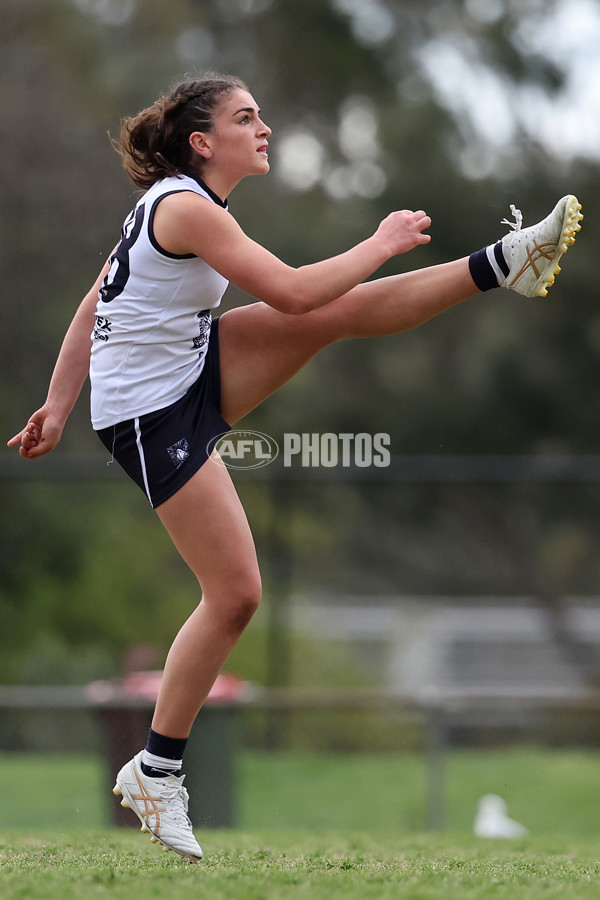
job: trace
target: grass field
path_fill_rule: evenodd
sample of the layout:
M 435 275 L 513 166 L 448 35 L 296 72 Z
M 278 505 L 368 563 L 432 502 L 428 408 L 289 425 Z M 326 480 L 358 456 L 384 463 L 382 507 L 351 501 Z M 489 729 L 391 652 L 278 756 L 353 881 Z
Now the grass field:
M 207 857 L 196 866 L 158 849 L 138 832 L 106 828 L 105 779 L 97 759 L 0 756 L 0 899 L 5 900 L 55 900 L 150 897 L 154 900 L 176 900 L 198 896 L 212 900 L 336 900 L 407 898 L 411 900 L 493 898 L 528 900 L 558 898 L 600 899 L 600 788 L 598 752 L 519 750 L 496 752 L 457 751 L 449 755 L 447 777 L 447 833 L 424 834 L 425 770 L 420 756 L 344 756 L 241 754 L 239 769 L 239 826 L 235 830 L 198 832 Z M 528 826 L 532 835 L 517 841 L 492 841 L 473 838 L 472 823 L 477 798 L 490 790 L 506 797 L 510 813 Z
M 585 900 L 600 897 L 600 867 L 597 861 L 597 841 L 562 838 L 531 838 L 517 843 L 477 841 L 468 836 L 367 836 L 327 833 L 317 835 L 295 832 L 214 832 L 198 835 L 211 849 L 205 861 L 194 865 L 161 851 L 135 833 L 87 832 L 51 834 L 36 833 L 5 834 L 0 840 L 0 896 L 5 900 L 88 900 L 150 897 L 154 900 L 189 900 L 190 896 L 216 900 L 376 900 L 407 897 L 411 900 L 474 900 L 480 898 L 535 900 L 574 898 Z
M 344 755 L 243 752 L 239 758 L 237 782 L 237 825 L 244 830 L 300 829 L 312 832 L 335 831 L 414 833 L 426 830 L 427 776 L 424 759 L 420 754 Z M 534 748 L 514 748 L 495 751 L 458 750 L 448 754 L 445 783 L 445 827 L 452 832 L 471 832 L 478 797 L 489 792 L 501 794 L 507 801 L 510 815 L 524 823 L 533 835 L 552 834 L 600 837 L 600 752 L 566 750 L 546 751 Z M 27 828 L 101 829 L 109 823 L 109 803 L 116 802 L 101 760 L 92 756 L 0 755 L 0 830 Z

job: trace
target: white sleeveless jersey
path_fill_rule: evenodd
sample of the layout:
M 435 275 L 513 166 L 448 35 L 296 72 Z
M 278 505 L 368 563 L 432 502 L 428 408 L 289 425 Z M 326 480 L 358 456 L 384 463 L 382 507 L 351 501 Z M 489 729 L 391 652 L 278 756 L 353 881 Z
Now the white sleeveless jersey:
M 124 223 L 120 241 L 111 259 L 110 269 L 100 290 L 93 333 L 90 368 L 92 425 L 97 430 L 164 408 L 182 397 L 202 372 L 210 334 L 211 310 L 217 307 L 229 282 L 202 259 L 191 254 L 182 256 L 170 253 L 160 247 L 153 233 L 154 212 L 159 201 L 167 195 L 183 191 L 195 192 L 214 202 L 226 206 L 206 185 L 189 175 L 167 177 L 152 186 L 141 198 Z

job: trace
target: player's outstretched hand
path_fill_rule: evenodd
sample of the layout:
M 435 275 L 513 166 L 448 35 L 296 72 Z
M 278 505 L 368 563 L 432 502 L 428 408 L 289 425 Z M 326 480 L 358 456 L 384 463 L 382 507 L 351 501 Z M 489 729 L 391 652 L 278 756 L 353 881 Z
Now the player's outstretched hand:
M 11 447 L 19 444 L 19 454 L 26 459 L 35 459 L 53 450 L 60 440 L 63 428 L 62 424 L 58 422 L 56 418 L 51 415 L 45 405 L 30 416 L 26 427 L 7 442 L 7 446 Z
M 390 213 L 380 224 L 375 235 L 385 242 L 390 252 L 390 257 L 407 252 L 419 245 L 429 243 L 432 236 L 422 233 L 431 226 L 431 218 L 422 210 L 415 211 L 407 210 L 403 210 Z

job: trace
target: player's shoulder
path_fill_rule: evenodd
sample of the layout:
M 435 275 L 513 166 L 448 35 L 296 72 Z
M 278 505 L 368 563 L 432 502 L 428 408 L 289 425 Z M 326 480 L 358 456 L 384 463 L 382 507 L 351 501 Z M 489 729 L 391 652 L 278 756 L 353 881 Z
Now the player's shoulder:
M 198 176 L 194 174 L 183 173 L 167 177 L 155 183 L 150 189 L 148 193 L 152 192 L 156 196 L 164 194 L 188 194 L 210 201 L 217 207 L 227 209 L 227 202 L 223 200 Z
M 213 191 L 198 178 L 184 174 L 179 176 L 171 176 L 158 182 L 149 189 L 147 198 L 153 208 L 160 204 L 163 210 L 167 208 L 182 216 L 201 214 L 205 216 L 213 217 L 218 221 L 227 211 L 227 204 L 220 199 Z
M 185 177 L 176 181 L 169 187 L 155 194 L 150 205 L 150 226 L 157 242 L 171 253 L 182 255 L 190 254 L 204 258 L 207 245 L 219 240 L 232 242 L 239 228 L 224 204 L 215 202 L 203 189 L 195 189 L 192 178 L 188 181 Z
M 202 220 L 204 222 L 217 223 L 232 220 L 225 207 L 217 206 L 212 200 L 201 193 L 184 188 L 170 192 L 158 197 L 163 216 L 166 214 L 186 227 L 194 221 Z

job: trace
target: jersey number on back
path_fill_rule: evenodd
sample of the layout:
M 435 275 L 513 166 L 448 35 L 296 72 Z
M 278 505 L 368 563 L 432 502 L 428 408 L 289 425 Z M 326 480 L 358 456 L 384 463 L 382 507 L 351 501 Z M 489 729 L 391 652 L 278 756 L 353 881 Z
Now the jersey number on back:
M 137 208 L 132 211 L 125 221 L 123 226 L 121 239 L 111 260 L 111 265 L 99 292 L 100 299 L 108 304 L 123 292 L 130 274 L 129 253 L 140 233 L 142 227 L 144 215 L 144 205 L 140 204 Z

